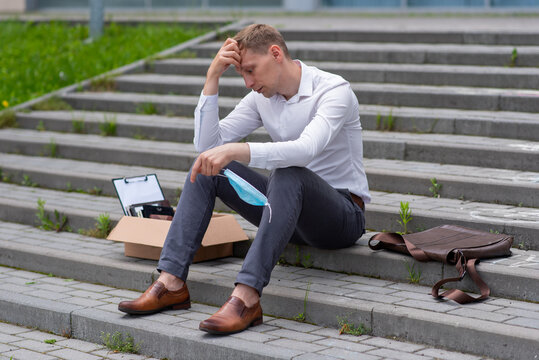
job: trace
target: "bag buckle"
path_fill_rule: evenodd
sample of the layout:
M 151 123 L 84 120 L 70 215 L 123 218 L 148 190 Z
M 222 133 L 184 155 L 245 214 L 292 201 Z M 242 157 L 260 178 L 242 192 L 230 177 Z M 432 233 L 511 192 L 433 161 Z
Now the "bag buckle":
M 465 256 L 461 250 L 457 250 L 457 267 L 459 270 L 460 276 L 460 280 L 462 280 L 465 276 L 467 273 L 467 261 Z

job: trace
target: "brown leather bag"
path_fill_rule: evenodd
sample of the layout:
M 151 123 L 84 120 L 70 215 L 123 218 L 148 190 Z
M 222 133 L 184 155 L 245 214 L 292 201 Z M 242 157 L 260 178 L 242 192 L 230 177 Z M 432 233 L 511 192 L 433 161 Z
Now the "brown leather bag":
M 442 279 L 435 284 L 432 289 L 432 295 L 436 298 L 448 298 L 462 304 L 486 299 L 490 293 L 490 289 L 477 272 L 475 266 L 481 259 L 511 255 L 510 249 L 513 242 L 513 237 L 503 234 L 494 234 L 452 225 L 443 225 L 421 232 L 402 235 L 395 233 L 382 233 L 374 235 L 369 241 L 369 247 L 374 250 L 386 249 L 396 251 L 413 256 L 417 261 L 440 261 L 447 264 L 454 264 L 459 273 L 459 277 Z M 479 288 L 481 296 L 475 298 L 457 289 L 452 289 L 439 294 L 440 287 L 448 282 L 461 281 L 467 273 Z M 372 243 L 378 241 L 377 245 Z

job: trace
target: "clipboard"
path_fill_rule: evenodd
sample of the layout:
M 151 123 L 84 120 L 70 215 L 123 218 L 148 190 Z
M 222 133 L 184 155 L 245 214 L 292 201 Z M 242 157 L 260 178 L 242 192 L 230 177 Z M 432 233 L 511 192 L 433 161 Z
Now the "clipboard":
M 164 201 L 165 198 L 158 180 L 156 174 L 149 174 L 145 175 L 130 177 L 125 177 L 112 179 L 112 182 L 121 205 L 125 216 L 131 216 L 129 209 L 131 205 Z

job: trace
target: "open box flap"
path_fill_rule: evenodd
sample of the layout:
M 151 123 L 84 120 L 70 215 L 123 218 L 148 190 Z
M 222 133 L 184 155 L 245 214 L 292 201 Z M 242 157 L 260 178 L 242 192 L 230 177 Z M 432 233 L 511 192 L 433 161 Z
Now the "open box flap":
M 171 221 L 135 217 L 123 216 L 106 239 L 122 242 L 159 247 L 163 247 L 164 242 L 170 227 Z M 212 218 L 202 242 L 202 246 L 208 246 L 233 242 L 248 240 L 247 236 L 239 224 L 232 215 L 226 214 L 213 214 Z

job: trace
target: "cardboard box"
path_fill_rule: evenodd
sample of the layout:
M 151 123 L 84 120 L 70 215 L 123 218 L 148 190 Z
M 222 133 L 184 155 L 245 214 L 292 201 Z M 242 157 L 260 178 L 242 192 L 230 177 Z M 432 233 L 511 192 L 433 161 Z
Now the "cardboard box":
M 123 216 L 107 238 L 109 240 L 124 242 L 124 252 L 126 256 L 148 259 L 158 260 L 172 221 L 127 216 Z M 248 240 L 248 237 L 233 216 L 228 214 L 220 214 L 214 213 L 202 242 L 201 246 L 195 255 L 193 262 L 198 262 L 222 257 L 233 256 L 233 242 Z

